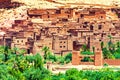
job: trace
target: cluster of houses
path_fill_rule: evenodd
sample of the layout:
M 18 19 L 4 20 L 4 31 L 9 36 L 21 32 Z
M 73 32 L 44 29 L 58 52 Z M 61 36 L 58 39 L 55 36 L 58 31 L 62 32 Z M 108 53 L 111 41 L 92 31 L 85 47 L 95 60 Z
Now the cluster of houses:
M 79 8 L 81 7 L 74 8 L 62 7 L 58 7 L 60 8 L 50 9 L 30 9 L 27 11 L 28 17 L 26 20 L 15 20 L 14 23 L 11 28 L 7 29 L 5 28 L 1 28 L 2 31 L 5 31 L 5 34 L 0 36 L 0 45 L 6 45 L 12 48 L 16 47 L 27 50 L 27 54 L 33 53 L 34 54 L 41 51 L 41 49 L 45 46 L 49 47 L 50 50 L 54 53 L 60 55 L 64 55 L 70 52 L 75 51 L 79 51 L 83 44 L 86 44 L 89 49 L 92 50 L 93 47 L 98 48 L 100 47 L 100 44 L 102 41 L 106 43 L 107 42 L 109 41 L 108 35 L 111 35 L 113 39 L 111 40 L 114 42 L 116 42 L 120 40 L 120 21 L 118 20 L 107 20 L 106 17 L 107 17 L 106 12 L 108 11 L 112 11 L 111 9 L 95 8 Z

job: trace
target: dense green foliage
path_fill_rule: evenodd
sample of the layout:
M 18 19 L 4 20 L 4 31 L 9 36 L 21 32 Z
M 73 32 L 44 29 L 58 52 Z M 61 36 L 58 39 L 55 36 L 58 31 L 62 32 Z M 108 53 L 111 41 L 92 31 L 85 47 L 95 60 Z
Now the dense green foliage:
M 93 46 L 93 52 L 90 51 L 86 44 L 85 43 L 82 47 L 82 51 L 80 51 L 81 54 L 86 55 L 94 55 L 94 50 L 95 48 Z
M 21 52 L 22 50 L 19 51 L 18 48 L 16 52 L 16 49 L 12 49 L 14 50 L 7 48 L 9 47 L 0 47 L 0 52 L 1 50 L 0 55 L 0 79 L 5 80 L 45 80 L 49 78 L 50 76 L 50 72 L 46 69 L 43 67 L 43 61 L 42 57 L 38 54 L 30 56 L 29 54 L 29 56 L 25 56 L 22 54 L 21 53 L 17 54 L 15 53 L 17 52 Z
M 61 64 L 70 63 L 72 59 L 72 53 L 68 53 L 67 55 L 63 56 L 59 56 L 52 54 L 52 53 L 49 48 L 50 47 L 45 46 L 45 48 L 44 46 L 42 50 L 44 53 L 44 62 L 46 63 L 48 61 L 52 61 L 53 63 L 56 62 Z
M 23 56 L 24 50 L 14 49 L 10 49 L 7 47 L 0 47 L 0 80 L 120 80 L 120 71 L 113 71 L 109 69 L 106 68 L 104 69 L 93 71 L 90 70 L 86 71 L 87 70 L 83 71 L 81 70 L 80 72 L 79 70 L 72 68 L 74 69 L 67 70 L 63 75 L 62 73 L 56 74 L 52 74 L 51 72 L 44 68 L 44 64 L 43 59 L 40 55 L 40 54 L 24 56 L 24 54 Z M 66 61 L 70 59 L 71 61 L 71 54 L 69 54 L 64 57 L 64 61 L 65 59 Z
M 101 42 L 101 46 L 103 54 L 104 59 L 120 59 L 120 42 L 119 41 L 115 43 L 112 42 L 112 36 L 108 35 L 109 40 L 107 44 L 106 44 L 103 42 Z
M 52 80 L 120 80 L 120 72 L 118 71 L 113 71 L 107 68 L 101 70 L 95 71 L 87 70 L 83 71 L 79 71 L 79 70 L 72 68 L 74 69 L 67 70 L 65 74 L 61 74 L 55 75 L 52 76 Z
M 66 64 L 71 62 L 72 60 L 72 53 L 68 53 L 67 55 L 63 56 L 58 56 L 57 58 L 58 60 L 57 61 L 61 64 L 65 64 L 66 62 Z
M 85 62 L 93 62 L 95 61 L 88 56 L 85 57 L 80 61 Z

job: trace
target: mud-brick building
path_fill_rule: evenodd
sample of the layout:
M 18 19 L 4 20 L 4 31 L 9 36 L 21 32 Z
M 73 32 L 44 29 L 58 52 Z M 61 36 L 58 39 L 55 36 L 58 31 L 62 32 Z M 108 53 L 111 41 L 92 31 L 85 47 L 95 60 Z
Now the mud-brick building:
M 103 9 L 93 8 L 94 9 L 89 9 L 89 14 L 84 15 L 84 18 L 93 19 L 100 19 L 98 20 L 102 19 L 106 19 L 106 13 Z
M 52 51 L 53 44 L 53 40 L 52 37 L 43 37 L 45 38 L 41 38 L 41 39 L 34 42 L 33 53 L 36 53 L 41 52 L 42 54 L 41 50 L 42 52 L 42 48 L 46 46 L 50 48 L 49 49 Z
M 72 51 L 73 49 L 73 40 L 71 36 L 67 35 L 62 36 L 58 35 L 54 35 L 53 42 L 53 51 L 55 54 L 59 54 L 64 55 L 67 53 Z
M 5 8 L 9 7 L 9 6 L 11 2 L 11 0 L 0 0 L 0 8 Z
M 11 48 L 17 47 L 18 48 L 26 50 L 27 55 L 28 54 L 33 53 L 33 48 L 34 40 L 30 38 L 19 36 L 17 37 L 13 37 L 13 39 L 11 43 Z
M 28 16 L 31 18 L 40 18 L 45 20 L 46 19 L 51 19 L 64 18 L 72 18 L 73 13 L 73 9 L 69 8 L 56 8 L 54 9 L 39 9 L 35 10 L 37 9 L 29 10 L 28 11 Z

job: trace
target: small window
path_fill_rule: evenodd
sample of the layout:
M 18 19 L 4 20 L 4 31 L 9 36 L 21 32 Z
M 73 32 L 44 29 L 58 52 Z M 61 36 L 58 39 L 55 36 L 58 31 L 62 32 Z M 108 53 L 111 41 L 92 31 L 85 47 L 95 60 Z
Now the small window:
M 65 40 L 64 43 L 66 43 Z
M 65 46 L 62 47 L 65 48 Z
M 90 25 L 90 30 L 93 30 L 93 25 Z
M 61 14 L 61 10 L 56 10 L 56 14 Z
M 48 17 L 49 18 L 50 18 L 49 14 Z
M 101 20 L 103 17 L 104 16 L 101 16 Z
M 51 45 L 51 43 L 48 44 Z
M 62 43 L 62 41 L 59 42 Z
M 84 16 L 85 15 L 81 14 L 80 17 L 83 18 Z
M 83 28 L 87 28 L 87 26 L 83 25 Z
M 23 40 L 20 41 L 23 43 Z
M 78 12 L 75 12 L 75 15 L 78 15 Z
M 62 46 L 59 47 L 62 48 Z
M 19 43 L 19 40 L 17 40 L 17 43 Z
M 98 25 L 98 29 L 102 29 L 102 25 Z
M 71 15 L 68 15 L 68 19 L 70 16 Z

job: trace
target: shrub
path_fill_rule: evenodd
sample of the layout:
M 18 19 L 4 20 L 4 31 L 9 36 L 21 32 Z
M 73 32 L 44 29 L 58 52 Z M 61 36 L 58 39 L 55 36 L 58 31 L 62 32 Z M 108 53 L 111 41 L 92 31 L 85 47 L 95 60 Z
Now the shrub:
M 93 62 L 95 61 L 88 56 L 85 57 L 80 61 L 85 62 Z
M 105 62 L 103 66 L 105 67 L 110 66 L 106 63 Z
M 65 57 L 65 60 L 68 60 L 68 58 L 71 62 L 72 58 L 72 53 L 68 53 Z
M 120 53 L 115 53 L 114 56 L 116 59 L 120 59 Z
M 82 80 L 79 75 L 79 71 L 77 69 L 73 68 L 71 69 L 66 71 L 65 76 L 66 74 L 66 80 Z
M 64 60 L 66 63 L 70 63 L 72 59 L 72 53 L 68 53 L 65 57 Z
M 89 51 L 81 51 L 81 54 L 86 55 L 94 55 L 94 53 Z
M 64 57 L 61 56 L 59 59 L 59 63 L 63 65 L 64 65 L 64 60 L 65 62 Z

